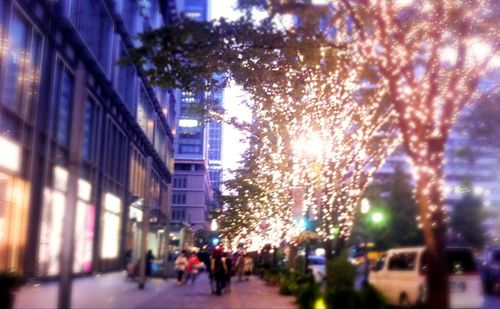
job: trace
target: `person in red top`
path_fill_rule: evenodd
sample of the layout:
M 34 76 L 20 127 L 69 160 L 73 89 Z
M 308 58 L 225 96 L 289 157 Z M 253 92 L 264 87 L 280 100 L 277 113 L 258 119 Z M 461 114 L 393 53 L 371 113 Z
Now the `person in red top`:
M 186 269 L 187 276 L 186 280 L 186 284 L 190 279 L 193 285 L 194 284 L 199 270 L 201 265 L 201 262 L 196 254 L 196 253 L 193 252 L 190 257 L 189 256 L 188 263 Z

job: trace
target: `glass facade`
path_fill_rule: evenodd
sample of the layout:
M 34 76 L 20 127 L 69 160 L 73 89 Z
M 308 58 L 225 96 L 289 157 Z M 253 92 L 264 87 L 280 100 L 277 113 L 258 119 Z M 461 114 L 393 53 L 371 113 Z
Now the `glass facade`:
M 117 61 L 127 54 L 125 42 L 135 42 L 134 36 L 144 28 L 161 24 L 157 1 L 126 0 L 116 1 L 88 0 L 69 0 L 57 1 L 48 6 L 44 0 L 13 0 L 0 2 L 0 148 L 2 152 L 0 156 L 0 270 L 12 269 L 28 276 L 58 276 L 64 218 L 68 205 L 75 206 L 74 273 L 121 269 L 125 247 L 123 240 L 129 212 L 131 196 L 143 197 L 146 172 L 146 157 L 153 157 L 153 170 L 151 174 L 151 199 L 154 209 L 167 209 L 168 183 L 171 179 L 173 151 L 171 129 L 164 117 L 174 117 L 173 102 L 168 90 L 152 88 L 133 66 L 116 66 Z M 123 20 L 126 27 L 117 27 Z M 155 221 L 162 216 L 155 213 Z M 77 135 L 81 140 L 72 140 Z M 75 189 L 76 195 L 70 194 Z
M 27 223 L 28 219 L 29 199 L 29 193 L 30 187 L 27 182 L 17 177 L 4 173 L 0 172 L 0 269 L 11 269 L 17 271 L 22 271 L 23 256 L 26 244 Z
M 30 122 L 33 122 L 34 110 L 34 106 L 38 96 L 38 89 L 39 85 L 42 55 L 43 39 L 41 34 L 26 19 L 18 10 L 14 9 L 12 13 L 11 21 L 8 36 L 4 43 L 4 54 L 5 76 L 4 87 L 2 93 L 2 105 L 13 113 Z
M 103 2 L 100 0 L 88 0 L 84 1 L 72 1 L 71 12 L 70 18 L 92 52 L 105 72 L 109 75 L 110 71 L 111 50 L 110 46 L 112 42 L 111 38 L 113 31 L 113 23 L 111 17 L 107 12 Z
M 135 83 L 136 71 L 134 67 L 129 65 L 125 65 L 116 67 L 117 78 L 116 79 L 116 86 L 119 93 L 123 100 L 127 106 L 130 112 L 134 112 L 136 110 L 136 106 L 135 91 L 136 87 L 134 87 Z M 128 57 L 125 46 L 120 42 L 119 49 L 119 58 L 122 59 Z
M 56 140 L 61 146 L 69 147 L 69 140 L 71 121 L 71 117 L 73 97 L 74 79 L 70 71 L 62 61 L 58 61 L 56 69 L 56 87 L 54 101 L 54 105 L 57 109 L 55 125 L 53 129 Z

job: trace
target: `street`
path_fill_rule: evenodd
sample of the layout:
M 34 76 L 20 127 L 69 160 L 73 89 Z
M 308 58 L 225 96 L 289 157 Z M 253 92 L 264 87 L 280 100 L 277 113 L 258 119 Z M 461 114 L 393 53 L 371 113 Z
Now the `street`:
M 233 282 L 231 293 L 217 296 L 211 294 L 207 275 L 202 273 L 194 285 L 189 284 L 181 286 L 177 285 L 174 279 L 169 279 L 165 281 L 161 279 L 150 279 L 142 291 L 137 289 L 137 283 L 130 281 L 124 281 L 124 273 L 113 273 L 97 276 L 74 279 L 72 308 L 296 308 L 293 297 L 287 297 L 279 295 L 277 287 L 266 286 L 259 278 L 253 276 L 249 282 Z M 26 287 L 16 294 L 15 308 L 56 308 L 57 283 L 51 282 L 39 285 Z

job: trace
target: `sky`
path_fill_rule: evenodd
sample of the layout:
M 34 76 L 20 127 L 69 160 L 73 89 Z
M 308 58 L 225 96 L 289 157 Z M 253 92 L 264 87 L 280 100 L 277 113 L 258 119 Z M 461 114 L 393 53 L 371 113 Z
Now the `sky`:
M 241 154 L 247 149 L 247 144 L 240 140 L 245 136 L 236 129 L 228 125 L 223 125 L 223 132 L 222 159 L 224 172 L 223 179 L 230 177 L 229 171 L 238 167 L 238 163 L 241 159 Z M 235 85 L 226 89 L 224 93 L 224 107 L 229 117 L 236 117 L 241 120 L 250 121 L 251 119 L 251 115 L 248 109 L 242 105 L 242 102 L 245 98 L 244 93 Z M 210 19 L 217 19 L 221 17 L 231 20 L 238 18 L 239 14 L 235 9 L 238 0 L 211 0 Z

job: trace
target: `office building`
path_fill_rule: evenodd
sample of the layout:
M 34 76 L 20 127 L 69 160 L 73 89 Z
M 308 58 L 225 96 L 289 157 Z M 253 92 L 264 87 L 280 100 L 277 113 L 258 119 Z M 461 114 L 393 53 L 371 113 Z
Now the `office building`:
M 174 238 L 179 238 L 179 247 L 189 248 L 194 243 L 182 241 L 183 229 L 193 232 L 202 229 L 207 229 L 209 225 L 210 206 L 213 198 L 213 191 L 211 185 L 209 170 L 209 144 L 211 124 L 204 121 L 203 117 L 198 113 L 200 105 L 212 97 L 207 93 L 194 93 L 187 91 L 178 91 L 177 130 L 175 145 L 175 163 L 172 199 L 172 234 Z M 205 21 L 208 17 L 208 0 L 176 0 L 178 12 L 196 21 Z
M 64 214 L 70 210 L 75 211 L 74 273 L 83 273 L 122 269 L 126 252 L 137 259 L 144 207 L 150 207 L 152 215 L 148 247 L 160 258 L 164 252 L 164 237 L 169 211 L 169 193 L 174 164 L 173 159 L 174 96 L 172 91 L 151 86 L 136 67 L 129 65 L 116 65 L 118 60 L 128 55 L 128 50 L 139 43 L 135 38 L 138 33 L 161 26 L 164 20 L 160 12 L 160 3 L 168 13 L 174 8 L 166 1 L 110 0 L 1 0 L 0 6 L 0 269 L 12 269 L 28 276 L 56 276 L 59 272 L 59 262 Z M 150 183 L 150 205 L 145 205 L 145 183 Z

